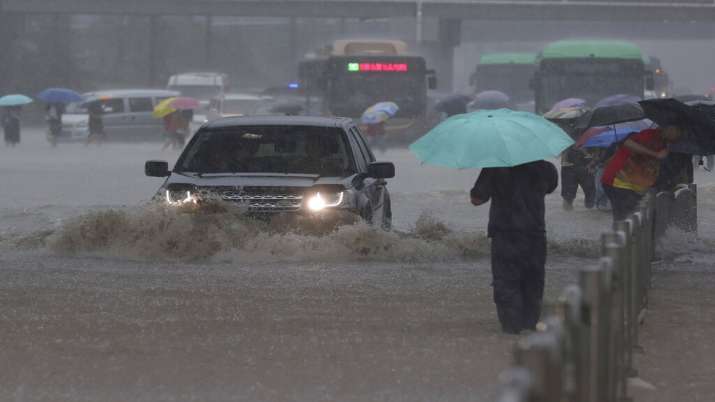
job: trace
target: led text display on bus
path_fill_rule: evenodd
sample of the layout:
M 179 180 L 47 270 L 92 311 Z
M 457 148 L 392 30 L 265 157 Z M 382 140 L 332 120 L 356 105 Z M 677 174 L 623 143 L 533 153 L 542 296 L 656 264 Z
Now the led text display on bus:
M 373 62 L 352 62 L 347 65 L 349 72 L 384 72 L 405 73 L 409 71 L 408 63 Z

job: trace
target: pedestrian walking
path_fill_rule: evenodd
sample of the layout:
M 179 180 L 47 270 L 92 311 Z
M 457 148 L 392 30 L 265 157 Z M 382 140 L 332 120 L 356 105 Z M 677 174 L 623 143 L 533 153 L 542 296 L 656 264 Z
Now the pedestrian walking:
M 47 138 L 51 145 L 55 147 L 62 131 L 62 118 L 65 111 L 65 104 L 57 102 L 47 103 L 46 110 L 46 114 L 45 118 L 48 124 Z
M 88 110 L 89 115 L 88 128 L 89 132 L 86 144 L 87 145 L 94 143 L 99 145 L 106 140 L 106 133 L 104 127 L 103 118 L 104 110 L 100 101 L 89 103 Z
M 661 162 L 670 155 L 666 144 L 675 142 L 681 137 L 682 131 L 677 125 L 669 125 L 663 127 L 644 130 L 631 136 L 622 143 L 606 164 L 601 181 L 605 192 L 611 202 L 614 221 L 623 220 L 636 209 L 644 194 L 655 185 L 659 174 Z
M 592 209 L 595 203 L 596 191 L 593 170 L 594 154 L 586 149 L 572 147 L 562 153 L 561 160 L 561 194 L 563 201 L 563 208 L 568 211 L 573 210 L 573 202 L 576 197 L 579 186 L 584 194 L 584 206 L 588 209 Z
M 494 299 L 502 329 L 505 333 L 517 334 L 524 330 L 534 330 L 540 317 L 545 281 L 545 266 L 547 251 L 545 227 L 545 210 L 544 197 L 555 190 L 558 184 L 558 175 L 556 169 L 551 163 L 544 161 L 537 161 L 511 167 L 493 168 L 483 168 L 470 194 L 472 205 L 479 206 L 491 200 L 488 229 L 488 235 L 491 239 L 491 258 Z
M 15 147 L 20 141 L 20 135 L 21 127 L 20 114 L 21 106 L 12 106 L 10 107 L 6 107 L 3 113 L 1 121 L 4 133 L 4 139 L 6 147 Z
M 187 136 L 190 130 L 190 122 L 193 115 L 193 111 L 187 110 L 189 111 L 176 111 L 163 117 L 164 127 L 166 134 L 166 140 L 162 148 L 162 150 L 166 149 L 170 147 L 173 149 L 179 149 L 183 148 Z

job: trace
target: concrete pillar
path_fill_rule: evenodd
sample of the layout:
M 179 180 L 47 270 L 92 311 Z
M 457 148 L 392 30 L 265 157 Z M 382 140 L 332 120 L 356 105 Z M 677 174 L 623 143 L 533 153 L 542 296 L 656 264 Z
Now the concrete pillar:
M 439 87 L 441 90 L 452 91 L 454 87 L 454 50 L 461 42 L 461 20 L 455 19 L 440 19 L 438 24 L 437 63 L 437 71 Z
M 0 91 L 5 92 L 12 91 L 15 86 L 15 70 L 17 65 L 16 56 L 17 58 L 16 45 L 17 40 L 21 34 L 24 26 L 24 15 L 20 14 L 12 14 L 4 12 L 0 8 L 0 50 L 0 80 Z
M 72 76 L 73 69 L 72 62 L 72 55 L 70 43 L 70 32 L 71 16 L 59 14 L 52 15 L 51 39 L 50 58 L 52 65 L 50 81 L 50 85 L 73 87 Z
M 288 23 L 288 36 L 289 34 L 288 42 L 289 50 L 288 48 L 289 61 L 288 65 L 293 66 L 297 62 L 298 58 L 298 34 L 297 17 L 290 17 Z
M 159 30 L 159 16 L 151 16 L 149 20 L 149 73 L 148 82 L 149 86 L 153 86 L 157 84 L 159 71 L 158 72 L 159 46 L 158 42 Z
M 204 40 L 205 38 L 204 49 L 204 66 L 209 70 L 214 68 L 213 61 L 213 28 L 212 30 L 213 22 L 213 17 L 209 16 L 205 16 L 205 33 Z

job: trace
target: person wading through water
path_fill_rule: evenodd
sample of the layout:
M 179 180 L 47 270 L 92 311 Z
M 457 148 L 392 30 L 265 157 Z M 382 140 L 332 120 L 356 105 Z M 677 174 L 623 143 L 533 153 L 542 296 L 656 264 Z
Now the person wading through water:
M 669 153 L 667 144 L 675 142 L 680 138 L 682 131 L 676 124 L 659 128 L 647 129 L 631 136 L 621 144 L 614 154 L 606 164 L 602 179 L 602 184 L 605 192 L 611 202 L 614 221 L 624 220 L 629 214 L 635 210 L 645 193 L 655 184 L 659 174 L 661 162 L 667 158 Z
M 470 194 L 472 204 L 479 206 L 491 200 L 488 230 L 488 235 L 491 239 L 491 258 L 494 298 L 500 323 L 505 333 L 517 334 L 524 330 L 534 330 L 540 317 L 545 279 L 546 245 L 544 197 L 555 190 L 558 184 L 558 176 L 556 168 L 550 163 L 545 161 L 536 161 L 508 168 L 483 168 Z

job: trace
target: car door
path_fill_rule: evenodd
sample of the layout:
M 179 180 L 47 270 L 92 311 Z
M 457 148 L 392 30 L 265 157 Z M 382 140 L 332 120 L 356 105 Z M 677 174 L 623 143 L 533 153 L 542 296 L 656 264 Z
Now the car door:
M 127 124 L 129 120 L 127 114 L 125 102 L 125 98 L 121 97 L 116 98 L 101 99 L 102 112 L 103 110 L 102 119 L 105 133 L 110 140 L 122 140 L 128 135 Z
M 152 114 L 154 106 L 153 99 L 149 96 L 143 97 L 128 97 L 129 117 L 129 128 L 128 139 L 140 140 L 144 141 L 161 139 L 161 120 L 153 118 Z

